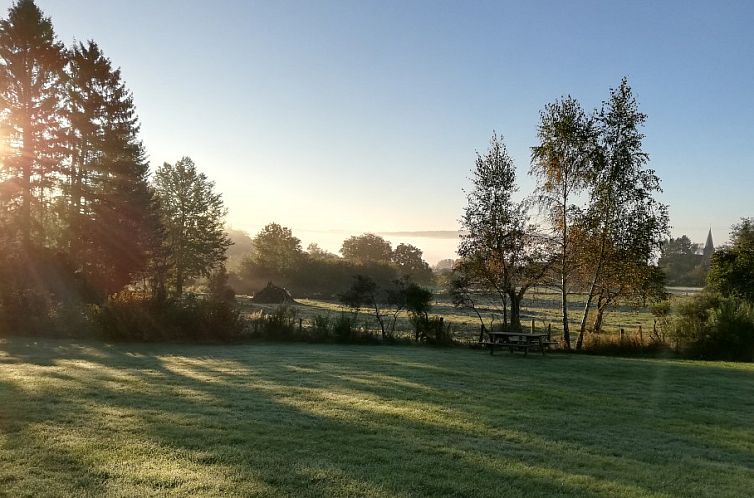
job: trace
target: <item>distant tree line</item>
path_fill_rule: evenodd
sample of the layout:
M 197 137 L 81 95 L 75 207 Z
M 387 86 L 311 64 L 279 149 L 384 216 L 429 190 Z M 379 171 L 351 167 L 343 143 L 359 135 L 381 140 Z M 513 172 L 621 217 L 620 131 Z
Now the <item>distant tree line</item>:
M 231 284 L 238 293 L 251 294 L 261 289 L 269 282 L 285 287 L 296 297 L 336 298 L 352 285 L 355 276 L 368 277 L 381 287 L 388 287 L 400 279 L 427 286 L 432 283 L 433 274 L 420 249 L 410 244 L 401 243 L 393 249 L 392 244 L 380 236 L 368 233 L 346 239 L 342 244 L 339 255 L 321 249 L 316 243 L 312 243 L 304 250 L 299 239 L 293 235 L 291 229 L 271 222 L 246 242 L 242 242 L 248 249 L 247 254 L 236 254 L 236 265 L 231 274 Z M 244 240 L 244 234 L 236 233 L 235 240 Z
M 662 244 L 661 256 L 658 263 L 666 275 L 667 285 L 683 287 L 704 287 L 714 248 L 711 244 L 711 240 L 703 249 L 700 244 L 692 243 L 688 236 L 683 235 L 677 238 L 670 238 Z

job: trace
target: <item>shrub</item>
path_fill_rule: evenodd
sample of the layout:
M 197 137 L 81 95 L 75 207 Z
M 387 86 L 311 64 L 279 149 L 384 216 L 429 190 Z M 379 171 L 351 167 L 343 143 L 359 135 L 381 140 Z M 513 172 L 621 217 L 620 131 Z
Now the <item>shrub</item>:
M 296 314 L 295 309 L 287 305 L 282 305 L 274 308 L 270 312 L 262 311 L 252 318 L 251 336 L 260 338 L 285 341 L 296 340 Z
M 344 312 L 335 319 L 332 325 L 332 330 L 335 337 L 339 342 L 351 342 L 356 336 L 356 321 L 354 317 Z
M 676 334 L 679 339 L 679 347 L 687 354 L 697 358 L 742 361 L 754 361 L 754 305 L 736 297 L 722 298 L 713 295 L 697 298 L 681 309 L 681 315 L 676 325 Z
M 321 315 L 317 314 L 313 319 L 311 330 L 313 336 L 324 339 L 330 335 L 330 331 L 332 326 L 332 321 L 329 315 Z
M 679 349 L 683 353 L 697 358 L 742 361 L 754 361 L 754 305 L 737 297 L 722 297 L 713 293 L 705 292 L 680 306 L 679 315 L 674 324 L 674 333 Z
M 107 339 L 150 341 L 170 339 L 184 339 L 208 341 L 225 341 L 238 339 L 243 325 L 238 310 L 234 302 L 199 299 L 191 294 L 178 299 L 157 301 L 141 293 L 125 291 L 111 297 L 106 303 L 94 309 L 93 318 L 100 336 Z
M 43 334 L 50 329 L 52 324 L 50 314 L 53 304 L 52 296 L 48 293 L 39 291 L 35 289 L 15 288 L 4 288 L 0 297 L 0 331 L 5 334 L 13 334 L 32 335 Z
M 429 341 L 434 344 L 448 346 L 453 344 L 453 331 L 450 324 L 444 324 L 443 318 L 433 317 L 430 321 L 430 330 L 434 331 L 434 334 Z
M 584 353 L 611 356 L 651 355 L 664 352 L 670 352 L 670 347 L 664 342 L 653 337 L 647 342 L 642 341 L 638 336 L 624 336 L 622 340 L 620 336 L 601 334 L 589 334 L 584 338 L 583 349 Z

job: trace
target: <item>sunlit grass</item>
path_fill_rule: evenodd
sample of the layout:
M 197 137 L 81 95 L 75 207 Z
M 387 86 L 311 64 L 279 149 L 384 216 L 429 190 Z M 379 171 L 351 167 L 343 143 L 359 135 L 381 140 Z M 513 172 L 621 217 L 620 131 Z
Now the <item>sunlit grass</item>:
M 746 496 L 754 486 L 754 366 L 655 359 L 630 359 L 556 355 L 544 357 L 501 354 L 492 357 L 481 351 L 416 347 L 304 345 L 187 346 L 175 345 L 106 345 L 17 339 L 0 343 L 0 496 L 148 496 L 153 495 L 310 496 Z

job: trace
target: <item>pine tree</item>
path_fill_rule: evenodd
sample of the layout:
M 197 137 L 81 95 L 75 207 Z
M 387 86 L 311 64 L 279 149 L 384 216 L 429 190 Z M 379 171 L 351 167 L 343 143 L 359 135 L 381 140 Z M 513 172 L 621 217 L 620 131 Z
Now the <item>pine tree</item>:
M 68 99 L 66 114 L 69 124 L 67 139 L 70 155 L 66 170 L 68 199 L 68 235 L 66 243 L 72 259 L 83 271 L 88 280 L 102 293 L 106 295 L 118 290 L 133 280 L 134 276 L 145 269 L 152 247 L 157 222 L 155 204 L 148 182 L 148 166 L 142 144 L 138 138 L 139 127 L 132 96 L 123 83 L 119 69 L 114 69 L 110 60 L 104 56 L 95 42 L 81 43 L 74 46 L 71 52 L 66 88 Z
M 3 193 L 2 206 L 12 213 L 9 220 L 20 234 L 23 244 L 28 248 L 32 242 L 43 244 L 47 242 L 45 230 L 48 220 L 50 199 L 46 197 L 56 185 L 56 175 L 62 153 L 60 139 L 61 107 L 60 80 L 65 62 L 64 46 L 57 41 L 50 19 L 45 17 L 33 0 L 18 0 L 9 10 L 8 17 L 0 21 L 0 118 L 5 138 L 2 175 Z

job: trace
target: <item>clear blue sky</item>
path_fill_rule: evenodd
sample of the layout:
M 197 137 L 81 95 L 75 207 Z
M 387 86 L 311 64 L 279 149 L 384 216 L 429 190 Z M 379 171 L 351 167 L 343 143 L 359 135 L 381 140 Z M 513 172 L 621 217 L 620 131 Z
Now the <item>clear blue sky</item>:
M 742 216 L 754 216 L 754 2 L 630 1 L 475 2 L 349 1 L 161 1 L 37 0 L 41 8 L 52 18 L 61 41 L 94 38 L 122 71 L 135 97 L 143 125 L 143 138 L 154 166 L 189 154 L 223 191 L 232 225 L 252 232 L 273 219 L 291 227 L 304 241 L 317 240 L 333 250 L 347 234 L 374 231 L 454 230 L 464 204 L 463 192 L 477 149 L 484 150 L 493 129 L 503 134 L 517 164 L 522 192 L 530 192 L 534 182 L 527 176 L 530 146 L 534 145 L 538 112 L 545 104 L 567 93 L 579 98 L 586 108 L 597 107 L 624 75 L 628 77 L 643 111 L 649 115 L 645 144 L 665 189 L 662 199 L 670 204 L 673 232 L 702 242 L 710 225 L 718 241 L 726 240 L 729 226 Z M 408 238 L 424 248 L 429 261 L 451 256 L 455 241 Z

